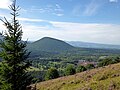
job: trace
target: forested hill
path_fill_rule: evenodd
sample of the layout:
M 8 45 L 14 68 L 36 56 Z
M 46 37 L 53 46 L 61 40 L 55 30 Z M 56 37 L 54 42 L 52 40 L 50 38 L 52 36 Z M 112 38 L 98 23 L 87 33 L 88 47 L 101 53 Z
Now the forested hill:
M 41 39 L 31 43 L 28 43 L 27 47 L 28 51 L 32 52 L 31 53 L 31 57 L 47 57 L 45 58 L 49 57 L 60 54 L 64 56 L 74 56 L 72 55 L 77 56 L 75 55 L 79 56 L 77 55 L 81 56 L 80 55 L 84 56 L 99 55 L 109 55 L 118 54 L 116 55 L 120 54 L 120 50 L 118 49 L 119 50 L 115 49 L 105 49 L 89 48 L 80 47 L 82 48 L 78 47 L 80 48 L 78 48 L 71 45 L 61 40 L 56 39 L 48 37 L 45 37 Z
M 45 37 L 41 39 L 32 43 L 28 44 L 27 48 L 31 51 L 40 51 L 53 52 L 59 52 L 69 50 L 74 48 L 74 47 L 61 40 L 56 39 L 48 37 Z

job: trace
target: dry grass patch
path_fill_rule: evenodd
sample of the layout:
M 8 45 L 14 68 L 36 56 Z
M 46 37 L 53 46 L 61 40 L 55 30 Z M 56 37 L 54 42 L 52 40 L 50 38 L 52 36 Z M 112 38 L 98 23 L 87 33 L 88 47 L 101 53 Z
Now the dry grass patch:
M 120 90 L 120 63 L 116 64 L 103 67 L 97 68 L 98 69 L 93 69 L 89 71 L 81 72 L 83 73 L 78 73 L 74 75 L 62 77 L 55 79 L 43 82 L 38 83 L 37 85 L 37 89 L 40 90 Z

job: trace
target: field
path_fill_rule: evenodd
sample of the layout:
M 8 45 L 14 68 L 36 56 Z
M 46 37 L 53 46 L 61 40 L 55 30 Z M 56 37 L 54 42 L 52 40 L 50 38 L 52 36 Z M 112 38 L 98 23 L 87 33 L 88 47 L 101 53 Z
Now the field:
M 78 73 L 74 75 L 62 77 L 55 79 L 43 82 L 37 83 L 37 89 L 40 90 L 120 90 L 120 63 L 116 64 L 115 64 L 107 66 L 94 69 L 90 70 L 80 73 Z

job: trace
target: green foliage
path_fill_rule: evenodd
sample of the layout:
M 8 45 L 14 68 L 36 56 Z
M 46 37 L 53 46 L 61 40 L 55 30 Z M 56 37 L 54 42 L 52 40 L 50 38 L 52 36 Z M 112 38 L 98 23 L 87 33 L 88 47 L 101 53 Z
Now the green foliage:
M 76 72 L 82 72 L 88 70 L 83 66 L 79 65 L 76 70 Z
M 117 57 L 114 59 L 114 63 L 119 63 L 120 61 L 120 57 Z
M 48 69 L 47 73 L 46 71 L 45 80 L 47 80 L 54 79 L 59 77 L 59 73 L 58 73 L 57 69 L 53 68 L 49 68 L 51 69 Z
M 80 48 L 74 47 L 68 44 L 63 41 L 57 39 L 46 37 L 43 38 L 37 41 L 31 43 L 27 45 L 27 49 L 33 52 L 31 54 L 32 58 L 35 57 L 41 57 L 39 58 L 44 57 L 44 58 L 48 57 L 46 58 L 51 57 L 61 57 L 68 60 L 77 60 L 81 59 L 90 60 L 88 61 L 92 60 L 96 60 L 101 56 L 116 55 L 120 55 L 120 50 L 118 49 L 119 50 L 115 49 L 105 49 L 89 48 Z M 68 58 L 65 58 L 66 57 Z
M 96 67 L 92 64 L 88 64 L 87 66 L 86 64 L 86 69 L 92 69 Z
M 110 64 L 119 63 L 120 62 L 120 58 L 118 57 L 108 57 L 106 58 L 105 58 L 99 62 L 98 66 L 100 67 L 109 65 Z
M 115 62 L 111 59 L 113 58 L 106 58 L 104 59 L 100 62 L 99 62 L 98 66 L 100 67 L 110 65 L 108 64 L 113 64 Z
M 16 0 L 14 0 L 12 5 L 10 5 L 10 9 L 12 10 L 11 15 L 12 15 L 12 19 L 10 23 L 5 17 L 5 20 L 1 20 L 4 24 L 6 28 L 7 29 L 3 35 L 4 37 L 2 41 L 0 42 L 0 46 L 2 49 L 1 53 L 0 54 L 1 59 L 2 57 L 2 61 L 0 69 L 0 90 L 25 90 L 27 85 L 29 85 L 31 83 L 32 77 L 28 74 L 27 69 L 28 67 L 29 69 L 30 64 L 28 60 L 27 59 L 29 55 L 29 54 L 25 48 L 26 46 L 26 42 L 23 42 L 22 39 L 23 32 L 18 20 L 16 18 L 19 14 L 18 15 L 19 7 L 16 7 Z
M 65 70 L 65 75 L 72 75 L 76 73 L 75 69 L 73 65 L 68 65 Z
M 48 90 L 46 89 L 53 90 L 120 90 L 120 63 L 116 64 L 115 64 L 108 66 L 107 66 L 103 68 L 98 68 L 85 72 L 70 76 L 61 77 L 55 80 L 53 80 L 42 82 L 37 84 L 37 89 L 40 90 Z

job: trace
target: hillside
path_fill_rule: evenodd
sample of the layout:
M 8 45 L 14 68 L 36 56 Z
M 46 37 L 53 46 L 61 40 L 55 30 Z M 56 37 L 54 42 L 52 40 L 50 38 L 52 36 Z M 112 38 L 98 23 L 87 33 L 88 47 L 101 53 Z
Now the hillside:
M 60 78 L 47 81 L 43 82 L 37 83 L 37 89 L 40 90 L 120 90 L 120 63 L 116 64 L 115 64 L 104 67 L 102 67 L 88 71 L 82 72 L 83 73 L 78 73 L 74 75 L 62 77 Z
M 105 44 L 91 43 L 87 42 L 75 41 L 67 41 L 67 43 L 75 47 L 79 47 L 88 48 L 94 48 L 107 49 L 120 49 L 120 45 L 115 45 Z
M 40 51 L 53 52 L 59 52 L 72 49 L 73 47 L 74 49 L 74 47 L 70 45 L 63 41 L 56 39 L 48 37 L 45 37 L 41 39 L 32 43 L 28 44 L 27 48 L 31 51 Z
M 73 56 L 77 57 L 75 56 L 89 56 L 94 55 L 92 56 L 96 55 L 100 56 L 101 55 L 119 55 L 120 51 L 120 49 L 102 49 L 92 48 L 76 47 L 72 46 L 69 44 L 61 40 L 56 39 L 48 37 L 45 37 L 37 41 L 30 43 L 28 43 L 27 47 L 28 51 L 30 51 L 31 52 L 30 57 L 34 58 L 35 57 L 54 57 L 55 55 L 55 58 L 57 54 L 58 56 L 56 57 L 61 56 L 65 57 L 64 56 L 70 57 Z

